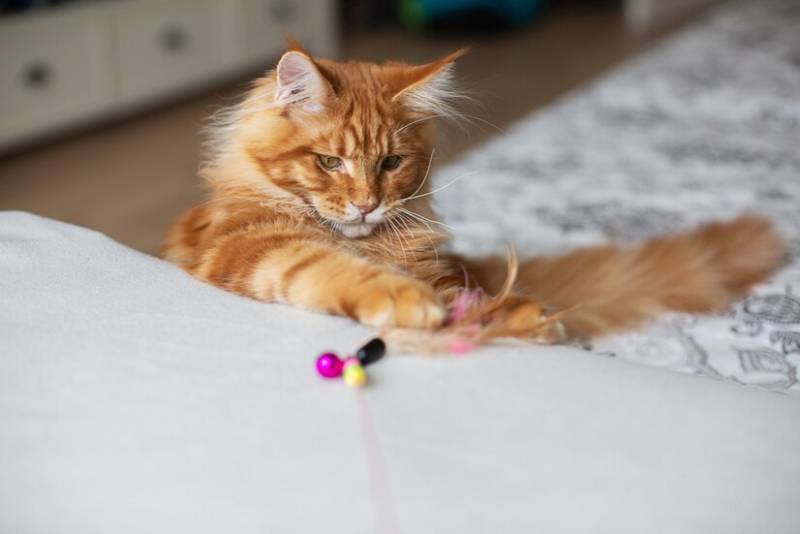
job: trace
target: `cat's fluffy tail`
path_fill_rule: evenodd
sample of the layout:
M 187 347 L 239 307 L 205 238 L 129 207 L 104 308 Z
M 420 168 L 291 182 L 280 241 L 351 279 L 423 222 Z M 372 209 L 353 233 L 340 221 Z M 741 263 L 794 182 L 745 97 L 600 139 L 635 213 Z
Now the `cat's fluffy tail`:
M 580 249 L 560 257 L 532 259 L 520 265 L 517 288 L 557 310 L 573 309 L 563 317 L 568 337 L 584 339 L 634 327 L 664 311 L 709 312 L 723 309 L 733 300 L 741 296 L 754 284 L 763 280 L 784 262 L 786 254 L 785 244 L 766 219 L 746 214 L 729 222 L 708 224 L 692 231 L 653 239 L 635 247 L 627 248 L 611 245 Z

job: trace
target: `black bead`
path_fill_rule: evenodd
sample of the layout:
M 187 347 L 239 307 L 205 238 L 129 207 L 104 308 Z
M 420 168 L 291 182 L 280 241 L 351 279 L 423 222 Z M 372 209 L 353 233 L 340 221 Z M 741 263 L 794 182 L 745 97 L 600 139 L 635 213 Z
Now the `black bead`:
M 356 352 L 356 356 L 363 366 L 371 364 L 381 359 L 385 355 L 386 349 L 385 343 L 379 338 L 374 338 L 364 345 Z

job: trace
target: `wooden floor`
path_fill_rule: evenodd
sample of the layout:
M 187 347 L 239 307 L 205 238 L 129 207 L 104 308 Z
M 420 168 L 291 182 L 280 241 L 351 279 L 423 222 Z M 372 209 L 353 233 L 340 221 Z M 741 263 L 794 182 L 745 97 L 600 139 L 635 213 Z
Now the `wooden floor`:
M 198 132 L 205 117 L 232 99 L 241 90 L 242 80 L 214 92 L 176 103 L 120 123 L 108 125 L 43 146 L 0 159 L 0 210 L 24 210 L 99 230 L 126 244 L 149 253 L 155 253 L 166 226 L 180 211 L 203 197 L 196 175 L 200 139 Z M 439 162 L 446 161 L 502 130 L 511 122 L 592 79 L 619 62 L 653 43 L 679 24 L 634 37 L 624 31 L 618 2 L 561 2 L 539 23 L 516 32 L 474 37 L 418 37 L 396 30 L 344 36 L 342 57 L 379 61 L 399 58 L 411 62 L 425 62 L 467 44 L 472 47 L 471 53 L 459 62 L 457 73 L 465 86 L 482 104 L 470 112 L 478 117 L 467 135 L 451 129 L 442 133 L 444 150 L 439 150 Z

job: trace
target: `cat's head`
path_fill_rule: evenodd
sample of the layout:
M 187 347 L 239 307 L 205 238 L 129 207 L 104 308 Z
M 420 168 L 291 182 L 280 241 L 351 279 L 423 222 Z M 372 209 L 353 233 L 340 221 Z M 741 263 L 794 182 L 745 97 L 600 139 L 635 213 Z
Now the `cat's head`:
M 339 62 L 314 58 L 298 46 L 290 46 L 274 70 L 256 83 L 244 102 L 223 116 L 222 125 L 216 132 L 217 154 L 205 174 L 216 185 L 241 192 L 243 186 L 251 194 L 264 196 L 298 208 L 298 212 L 311 213 L 319 220 L 351 238 L 369 235 L 377 225 L 398 214 L 403 205 L 427 190 L 427 176 L 434 153 L 430 119 L 453 115 L 452 64 L 466 50 L 460 50 L 436 61 L 421 66 L 392 62 L 380 65 L 358 62 Z

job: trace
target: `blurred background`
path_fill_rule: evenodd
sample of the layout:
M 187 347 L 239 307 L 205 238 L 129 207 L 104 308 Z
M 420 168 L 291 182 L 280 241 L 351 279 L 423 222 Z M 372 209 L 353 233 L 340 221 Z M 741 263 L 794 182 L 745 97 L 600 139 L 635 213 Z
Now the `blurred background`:
M 436 163 L 444 163 L 506 128 L 510 123 L 589 80 L 699 15 L 713 0 L 0 0 L 0 210 L 24 210 L 99 230 L 132 247 L 155 255 L 168 222 L 203 195 L 197 175 L 203 120 L 220 107 L 234 102 L 249 80 L 271 67 L 282 51 L 285 31 L 295 35 L 312 53 L 326 57 L 382 61 L 393 59 L 423 63 L 467 44 L 472 52 L 458 63 L 457 73 L 462 86 L 478 98 L 481 104 L 468 112 L 476 117 L 468 131 L 442 129 Z

